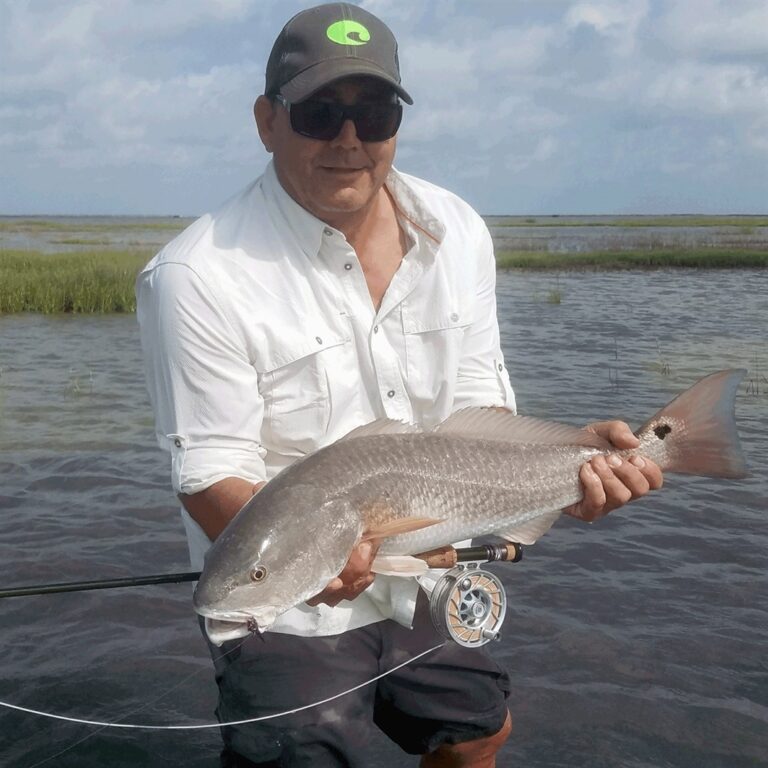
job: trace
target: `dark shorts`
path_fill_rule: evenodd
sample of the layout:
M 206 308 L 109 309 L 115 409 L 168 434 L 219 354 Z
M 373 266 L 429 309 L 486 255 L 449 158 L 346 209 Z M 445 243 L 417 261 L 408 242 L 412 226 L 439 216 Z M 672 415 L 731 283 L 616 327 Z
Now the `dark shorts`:
M 328 703 L 268 721 L 221 728 L 225 749 L 222 765 L 286 768 L 366 768 L 367 747 L 378 727 L 409 754 L 425 754 L 444 744 L 464 742 L 495 734 L 504 724 L 510 687 L 507 673 L 480 648 L 467 649 L 449 640 L 443 646 L 378 681 Z M 221 723 L 291 710 L 336 695 L 393 668 L 445 640 L 433 628 L 425 599 L 420 599 L 412 631 L 390 621 L 383 621 L 335 636 L 306 638 L 274 633 L 226 643 L 220 648 L 211 645 L 219 688 L 218 717 Z

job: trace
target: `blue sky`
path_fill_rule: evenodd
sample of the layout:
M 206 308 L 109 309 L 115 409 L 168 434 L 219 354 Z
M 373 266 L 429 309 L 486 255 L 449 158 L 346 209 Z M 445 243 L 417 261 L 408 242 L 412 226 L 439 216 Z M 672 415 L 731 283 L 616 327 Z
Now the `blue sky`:
M 768 2 L 755 0 L 368 0 L 359 3 L 381 17 L 398 36 L 403 80 L 416 103 L 407 109 L 399 139 L 396 166 L 456 191 L 483 213 L 537 214 L 596 213 L 768 213 Z M 259 173 L 269 159 L 258 140 L 251 114 L 253 100 L 263 89 L 264 66 L 274 38 L 290 15 L 316 3 L 285 0 L 0 0 L 0 214 L 198 214 L 218 205 Z

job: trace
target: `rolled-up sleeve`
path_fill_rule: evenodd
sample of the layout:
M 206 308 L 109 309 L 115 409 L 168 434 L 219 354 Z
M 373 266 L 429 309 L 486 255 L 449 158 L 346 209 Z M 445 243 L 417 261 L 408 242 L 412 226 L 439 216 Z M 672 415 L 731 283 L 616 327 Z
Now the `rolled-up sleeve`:
M 264 451 L 259 442 L 264 406 L 258 387 L 258 375 L 250 361 L 246 345 L 211 290 L 188 265 L 175 262 L 160 262 L 141 273 L 136 284 L 137 312 L 147 387 L 155 415 L 156 436 L 160 446 L 171 453 L 172 484 L 176 492 L 194 494 L 227 477 L 238 477 L 254 482 L 266 479 Z
M 473 320 L 464 333 L 454 401 L 454 410 L 472 406 L 501 406 L 516 411 L 515 399 L 501 349 L 496 300 L 496 267 L 492 239 L 484 223 L 480 229 L 476 246 L 477 269 L 476 291 Z

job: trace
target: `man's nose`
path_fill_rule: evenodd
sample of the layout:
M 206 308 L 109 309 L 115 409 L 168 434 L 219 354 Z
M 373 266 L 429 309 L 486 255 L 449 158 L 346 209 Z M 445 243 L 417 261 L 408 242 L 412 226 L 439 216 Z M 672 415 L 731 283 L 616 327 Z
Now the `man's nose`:
M 334 139 L 330 142 L 347 148 L 361 145 L 360 140 L 357 135 L 354 121 L 350 119 L 345 119 L 338 134 Z

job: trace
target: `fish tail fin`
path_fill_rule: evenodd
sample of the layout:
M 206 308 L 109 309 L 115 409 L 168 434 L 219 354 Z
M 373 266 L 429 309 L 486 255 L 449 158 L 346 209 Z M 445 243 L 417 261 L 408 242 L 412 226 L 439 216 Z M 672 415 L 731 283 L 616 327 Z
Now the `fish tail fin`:
M 747 470 L 736 427 L 734 408 L 739 385 L 746 372 L 742 369 L 722 371 L 705 377 L 677 397 L 645 424 L 637 433 L 641 441 L 639 452 L 650 445 L 649 458 L 661 458 L 657 463 L 666 471 L 714 477 L 737 478 L 746 476 Z

